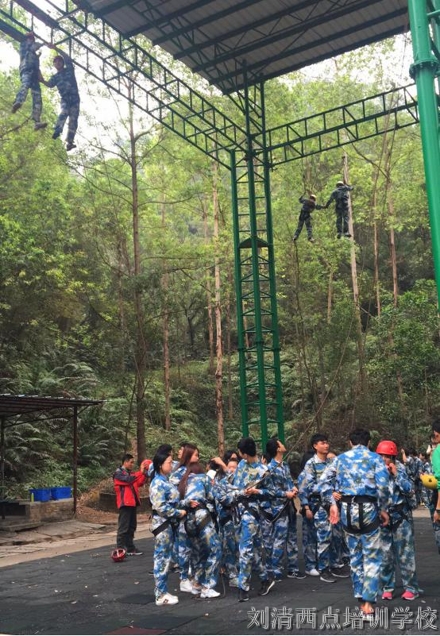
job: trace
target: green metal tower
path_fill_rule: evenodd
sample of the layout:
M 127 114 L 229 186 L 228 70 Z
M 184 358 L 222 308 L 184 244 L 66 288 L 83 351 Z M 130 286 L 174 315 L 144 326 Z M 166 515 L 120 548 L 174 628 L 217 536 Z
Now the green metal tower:
M 433 251 L 435 272 L 439 302 L 440 305 L 440 156 L 439 113 L 440 98 L 438 92 L 438 76 L 440 72 L 440 0 L 409 0 L 409 13 L 413 47 L 414 62 L 411 67 L 411 74 L 415 81 L 417 86 L 422 144 L 424 159 L 427 193 L 429 208 Z

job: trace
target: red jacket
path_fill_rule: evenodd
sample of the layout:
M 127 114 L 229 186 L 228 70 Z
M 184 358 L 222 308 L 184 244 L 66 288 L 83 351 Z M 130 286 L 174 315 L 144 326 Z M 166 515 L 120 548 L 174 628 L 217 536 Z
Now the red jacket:
M 138 471 L 132 473 L 122 466 L 116 470 L 113 476 L 114 486 L 117 504 L 118 509 L 124 506 L 133 507 L 141 505 L 140 504 L 139 488 L 146 482 L 146 475 L 144 471 Z

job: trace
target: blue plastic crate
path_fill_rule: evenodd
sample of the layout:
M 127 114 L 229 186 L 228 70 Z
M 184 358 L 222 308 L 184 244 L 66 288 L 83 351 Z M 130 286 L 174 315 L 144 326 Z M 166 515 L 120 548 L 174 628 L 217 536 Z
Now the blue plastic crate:
M 53 500 L 65 499 L 73 497 L 72 496 L 72 491 L 71 487 L 54 487 L 56 488 L 51 488 L 51 496 Z
M 31 500 L 36 501 L 42 502 L 46 502 L 50 500 L 51 498 L 51 489 L 47 489 L 42 488 L 38 489 L 30 489 L 29 491 L 31 496 Z

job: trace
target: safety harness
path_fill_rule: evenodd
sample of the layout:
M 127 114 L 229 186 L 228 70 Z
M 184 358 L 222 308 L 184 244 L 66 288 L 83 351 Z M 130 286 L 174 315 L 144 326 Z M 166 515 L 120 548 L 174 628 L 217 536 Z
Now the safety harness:
M 343 527 L 348 533 L 356 535 L 362 535 L 373 531 L 380 526 L 380 518 L 378 512 L 378 508 L 376 498 L 364 495 L 343 495 L 340 501 L 347 504 L 347 524 L 342 523 Z M 377 514 L 374 520 L 369 523 L 365 523 L 364 518 L 364 504 L 374 504 Z M 353 526 L 351 508 L 352 505 L 358 505 L 359 509 L 359 527 Z

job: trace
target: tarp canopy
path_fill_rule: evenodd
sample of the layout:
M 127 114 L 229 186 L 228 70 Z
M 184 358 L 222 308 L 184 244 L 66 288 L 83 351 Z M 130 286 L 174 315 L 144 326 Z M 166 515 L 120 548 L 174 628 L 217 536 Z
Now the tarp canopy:
M 88 8 L 96 15 L 103 18 L 126 37 L 142 34 L 213 84 L 225 93 L 235 92 L 244 86 L 246 69 L 248 85 L 279 76 L 365 45 L 405 32 L 409 29 L 406 0 L 133 0 L 78 0 L 77 5 Z

